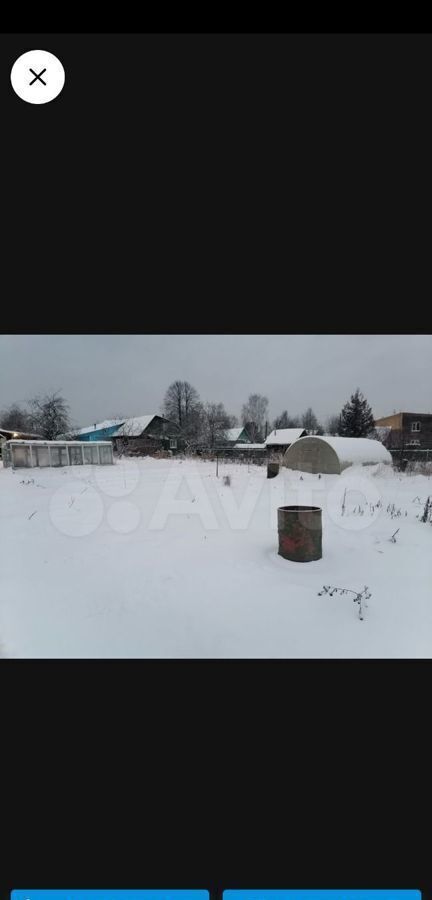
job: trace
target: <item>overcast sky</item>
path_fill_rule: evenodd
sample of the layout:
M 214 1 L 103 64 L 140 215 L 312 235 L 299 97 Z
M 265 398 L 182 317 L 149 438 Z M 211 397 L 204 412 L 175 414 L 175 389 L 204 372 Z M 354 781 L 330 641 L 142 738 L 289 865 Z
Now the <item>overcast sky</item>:
M 366 396 L 376 418 L 396 411 L 432 412 L 432 335 L 32 335 L 0 335 L 0 410 L 14 402 L 21 404 L 36 394 L 60 390 L 68 401 L 73 422 L 82 426 L 116 416 L 142 415 L 159 411 L 166 388 L 176 378 L 193 383 L 204 401 L 222 401 L 230 413 L 240 416 L 242 406 L 251 392 L 268 396 L 270 421 L 284 409 L 291 415 L 301 413 L 310 405 L 320 420 L 338 413 L 357 385 Z

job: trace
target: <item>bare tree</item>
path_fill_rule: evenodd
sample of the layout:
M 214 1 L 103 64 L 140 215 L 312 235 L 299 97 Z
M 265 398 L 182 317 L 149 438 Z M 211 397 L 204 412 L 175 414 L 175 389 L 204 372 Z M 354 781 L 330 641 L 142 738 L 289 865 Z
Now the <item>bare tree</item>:
M 69 407 L 64 397 L 59 394 L 59 391 L 51 394 L 47 394 L 43 396 L 36 396 L 29 401 L 31 422 L 33 429 L 43 436 L 47 440 L 54 440 L 61 434 L 67 434 L 71 429 L 71 422 L 69 414 Z
M 322 431 L 316 416 L 311 407 L 310 406 L 302 416 L 301 424 L 303 428 L 310 434 L 316 434 Z
M 205 417 L 203 404 L 201 402 L 197 402 L 190 406 L 189 405 L 187 416 L 185 419 L 185 423 L 182 429 L 182 433 L 185 439 L 187 448 L 191 449 L 202 442 Z
M 264 427 L 268 412 L 268 398 L 258 394 L 251 394 L 248 399 L 247 403 L 242 406 L 242 422 L 253 442 L 258 442 L 263 439 Z
M 192 446 L 198 442 L 202 431 L 204 410 L 198 392 L 189 382 L 185 381 L 175 380 L 168 388 L 166 392 L 162 407 L 164 416 L 178 425 L 188 445 Z
M 284 410 L 279 417 L 276 418 L 273 423 L 273 429 L 297 428 L 301 427 L 301 421 L 299 416 L 289 416 L 287 410 Z
M 21 407 L 17 403 L 13 403 L 7 408 L 0 412 L 0 425 L 7 430 L 21 432 L 30 432 L 32 428 L 32 425 L 29 412 Z
M 325 424 L 325 432 L 326 434 L 335 436 L 339 434 L 340 422 L 340 416 L 336 415 L 331 415 L 333 416 L 328 417 Z
M 192 419 L 198 408 L 201 405 L 199 395 L 197 391 L 189 382 L 185 381 L 183 384 L 184 410 L 184 416 L 185 428 L 191 423 Z
M 285 429 L 290 427 L 290 421 L 289 416 L 287 410 L 284 410 L 273 422 L 273 429 Z
M 199 395 L 197 391 L 189 382 L 185 381 L 175 380 L 168 388 L 165 395 L 163 403 L 163 412 L 166 417 L 177 424 L 181 428 L 187 427 L 194 412 L 200 403 Z
M 226 411 L 223 403 L 207 403 L 204 407 L 203 436 L 205 441 L 210 447 L 214 447 L 218 441 L 225 439 L 227 430 L 232 426 L 232 418 Z
M 184 412 L 184 404 L 183 400 L 184 394 L 184 382 L 176 379 L 168 388 L 165 395 L 163 403 L 163 412 L 166 417 L 167 418 L 175 422 L 181 428 L 183 424 Z

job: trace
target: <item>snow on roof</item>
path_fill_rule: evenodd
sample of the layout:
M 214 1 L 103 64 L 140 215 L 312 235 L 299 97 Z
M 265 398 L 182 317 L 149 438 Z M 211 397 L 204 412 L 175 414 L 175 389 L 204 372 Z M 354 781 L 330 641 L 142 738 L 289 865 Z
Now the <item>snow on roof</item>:
M 285 429 L 275 429 L 268 435 L 265 441 L 265 445 L 281 445 L 290 444 L 301 437 L 304 431 L 304 428 L 289 428 Z
M 392 458 L 390 453 L 379 440 L 364 438 L 341 437 L 339 436 L 313 436 L 313 440 L 325 441 L 337 454 L 341 464 L 372 463 L 387 462 L 392 464 Z M 299 437 L 299 441 L 307 441 L 311 440 L 312 436 Z
M 11 430 L 0 427 L 0 433 L 4 435 L 8 434 L 12 435 L 21 434 L 26 434 L 30 438 L 35 438 L 37 439 L 41 437 L 40 434 L 32 433 L 22 429 Z
M 260 450 L 265 450 L 266 448 L 265 443 L 236 443 L 234 449 Z
M 120 425 L 124 423 L 126 419 L 114 419 L 112 420 L 105 420 L 102 422 L 95 425 L 87 426 L 72 432 L 75 434 L 86 434 L 91 432 L 110 428 L 116 425 Z
M 238 441 L 241 435 L 244 430 L 244 426 L 240 427 L 236 427 L 225 430 L 226 440 L 234 442 Z
M 134 417 L 124 420 L 123 421 L 118 429 L 114 432 L 113 437 L 124 436 L 139 437 L 150 424 L 157 414 L 151 414 L 138 417 Z

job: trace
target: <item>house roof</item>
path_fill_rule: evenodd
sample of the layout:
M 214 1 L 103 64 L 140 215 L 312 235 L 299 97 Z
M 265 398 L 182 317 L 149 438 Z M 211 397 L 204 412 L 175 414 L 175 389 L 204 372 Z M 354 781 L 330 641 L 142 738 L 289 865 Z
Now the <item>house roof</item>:
M 116 425 L 120 425 L 124 423 L 126 419 L 115 419 L 111 420 L 105 420 L 95 425 L 87 426 L 78 430 L 73 432 L 73 433 L 82 435 L 96 431 L 110 428 Z
M 33 433 L 20 429 L 11 430 L 0 427 L 0 435 L 5 435 L 3 436 L 9 435 L 12 437 L 18 434 L 24 434 L 28 436 L 26 437 L 33 438 L 37 438 L 35 439 L 42 438 L 40 434 Z
M 265 441 L 266 446 L 271 445 L 284 445 L 292 443 L 303 435 L 305 431 L 303 428 L 288 428 L 286 429 L 275 429 L 268 435 Z
M 394 412 L 393 414 L 389 414 L 385 416 L 380 416 L 375 419 L 376 422 L 384 421 L 386 419 L 391 419 L 397 416 L 403 415 L 418 416 L 432 416 L 432 412 L 414 412 L 399 410 L 401 411 Z
M 121 423 L 119 428 L 114 432 L 113 437 L 126 436 L 136 437 L 140 436 L 158 414 L 143 415 L 145 416 L 133 417 L 125 420 Z
M 244 430 L 245 430 L 243 425 L 242 427 L 238 427 L 227 429 L 225 433 L 226 437 L 226 440 L 234 442 L 238 441 Z

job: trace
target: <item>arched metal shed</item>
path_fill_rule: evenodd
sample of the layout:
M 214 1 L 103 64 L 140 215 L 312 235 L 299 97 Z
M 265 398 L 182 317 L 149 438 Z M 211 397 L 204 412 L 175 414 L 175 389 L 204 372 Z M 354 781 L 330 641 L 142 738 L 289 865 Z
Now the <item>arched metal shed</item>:
M 392 464 L 392 456 L 380 441 L 366 438 L 353 438 L 325 436 L 305 436 L 294 442 L 286 451 L 283 458 L 283 465 L 288 468 L 305 472 L 327 474 L 339 474 L 345 469 L 352 465 L 371 465 L 379 463 Z

